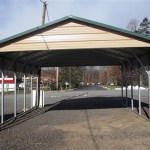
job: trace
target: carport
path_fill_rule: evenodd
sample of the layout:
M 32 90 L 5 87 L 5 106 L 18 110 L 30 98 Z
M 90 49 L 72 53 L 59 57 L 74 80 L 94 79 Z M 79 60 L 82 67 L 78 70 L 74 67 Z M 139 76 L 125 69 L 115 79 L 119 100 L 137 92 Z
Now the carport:
M 150 70 L 145 70 L 145 66 L 150 66 L 150 38 L 146 36 L 124 30 L 97 22 L 74 16 L 68 16 L 63 18 L 29 30 L 10 37 L 0 41 L 0 65 L 2 81 L 1 108 L 1 123 L 3 123 L 4 119 L 4 71 L 8 70 L 14 72 L 14 79 L 16 85 L 16 72 L 23 72 L 25 80 L 25 73 L 31 73 L 31 80 L 33 75 L 37 74 L 37 108 L 39 104 L 39 93 L 40 87 L 39 80 L 42 67 L 50 67 L 73 66 L 100 66 L 117 65 L 121 67 L 123 79 L 126 83 L 126 74 L 127 70 L 141 69 L 147 72 L 149 84 L 148 85 L 148 91 L 149 95 L 148 99 L 150 108 Z M 138 89 L 139 97 L 139 115 L 141 115 L 141 107 L 140 84 L 140 72 L 136 74 L 138 74 L 139 78 L 139 91 Z M 16 90 L 15 88 L 14 97 L 14 117 L 16 117 L 16 105 L 17 103 Z M 24 89 L 24 112 L 26 109 L 26 92 Z M 131 98 L 133 95 L 133 86 L 131 81 Z M 131 108 L 133 111 L 133 98 L 132 97 L 131 103 Z M 127 84 L 125 97 L 127 98 Z M 122 105 L 127 105 L 127 101 Z M 122 88 L 122 97 L 124 97 L 123 92 Z M 31 92 L 32 90 L 32 83 L 31 85 Z M 149 110 L 149 117 L 150 115 L 150 109 Z M 32 95 L 31 100 L 32 102 Z

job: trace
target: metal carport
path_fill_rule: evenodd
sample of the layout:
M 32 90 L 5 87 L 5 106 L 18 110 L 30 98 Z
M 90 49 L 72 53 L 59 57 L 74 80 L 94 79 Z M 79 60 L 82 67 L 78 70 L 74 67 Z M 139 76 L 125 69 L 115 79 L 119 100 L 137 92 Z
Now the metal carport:
M 68 16 L 63 18 L 29 30 L 5 39 L 0 41 L 0 68 L 2 71 L 2 79 L 4 79 L 3 71 L 7 70 L 14 71 L 14 78 L 16 78 L 15 72 L 22 72 L 27 73 L 36 74 L 40 76 L 41 67 L 72 66 L 95 66 L 118 65 L 122 67 L 122 71 L 125 73 L 127 69 L 141 68 L 145 69 L 145 66 L 150 66 L 150 39 L 149 37 L 114 27 L 97 22 L 89 20 L 74 16 Z M 1 103 L 2 101 L 1 115 L 3 116 L 4 89 L 2 90 L 2 94 Z M 150 71 L 147 70 L 149 82 L 149 107 L 150 105 Z M 40 88 L 38 84 L 37 88 L 38 92 Z M 3 117 L 1 119 L 1 123 L 3 123 Z M 16 105 L 14 105 L 14 109 L 16 109 Z M 39 98 L 39 93 L 38 95 L 37 102 Z M 139 102 L 139 109 L 140 107 L 140 99 Z M 150 108 L 149 110 L 149 117 L 150 115 Z M 16 103 L 16 97 L 14 97 Z

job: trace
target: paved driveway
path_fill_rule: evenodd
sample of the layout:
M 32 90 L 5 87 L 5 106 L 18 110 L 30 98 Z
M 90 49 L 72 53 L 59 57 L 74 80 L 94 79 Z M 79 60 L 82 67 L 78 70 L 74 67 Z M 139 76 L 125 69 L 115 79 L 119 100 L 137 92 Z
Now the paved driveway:
M 103 149 L 110 150 L 118 150 L 122 149 L 127 150 L 129 149 L 134 150 L 150 150 L 150 126 L 149 122 L 136 114 L 132 112 L 127 108 L 122 108 L 120 97 L 120 91 L 73 91 L 71 92 L 48 92 L 45 94 L 46 102 L 46 106 L 41 109 L 31 110 L 23 114 L 19 114 L 17 118 L 5 123 L 5 124 L 0 126 L 0 150 L 24 150 L 26 149 L 31 150 L 99 150 Z M 30 106 L 30 95 L 27 95 L 28 103 L 29 108 Z M 22 105 L 19 106 L 21 111 Z M 10 108 L 7 110 L 11 112 Z M 9 98 L 7 101 L 9 102 Z

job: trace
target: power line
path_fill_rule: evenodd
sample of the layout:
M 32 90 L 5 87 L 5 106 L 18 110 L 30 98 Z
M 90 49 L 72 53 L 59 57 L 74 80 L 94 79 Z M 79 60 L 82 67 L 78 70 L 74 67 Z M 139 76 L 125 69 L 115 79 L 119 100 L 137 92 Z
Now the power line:
M 41 0 L 40 0 L 43 4 L 45 2 Z

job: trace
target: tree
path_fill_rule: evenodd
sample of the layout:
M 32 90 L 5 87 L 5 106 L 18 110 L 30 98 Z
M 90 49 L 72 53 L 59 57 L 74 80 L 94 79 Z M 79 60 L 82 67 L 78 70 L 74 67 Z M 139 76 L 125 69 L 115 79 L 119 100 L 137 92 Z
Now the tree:
M 70 88 L 74 88 L 78 87 L 83 80 L 83 78 L 85 67 L 62 67 L 60 68 L 59 79 L 59 84 L 61 87 L 65 87 L 65 82 L 68 82 L 70 87 Z
M 50 88 L 54 90 L 55 88 L 55 80 L 56 80 L 55 76 L 56 72 L 55 73 L 55 68 L 43 68 L 41 71 L 41 81 L 43 85 L 49 87 L 50 85 Z
M 130 20 L 127 26 L 127 29 L 133 32 L 136 32 L 138 27 L 138 20 L 136 19 L 130 19 Z
M 86 85 L 86 83 L 90 84 L 95 83 L 99 83 L 100 82 L 99 78 L 100 80 L 99 72 L 99 68 L 97 65 L 96 67 L 92 66 L 87 66 L 86 68 L 85 66 L 83 78 L 83 81 Z
M 145 17 L 142 22 L 138 25 L 138 20 L 136 19 L 130 19 L 130 20 L 127 26 L 127 29 L 133 32 L 134 32 L 146 35 L 146 36 L 150 36 L 150 22 L 147 17 Z
M 137 31 L 138 33 L 143 34 L 149 36 L 150 36 L 150 22 L 146 16 L 140 24 L 140 26 L 138 30 Z
M 104 70 L 100 71 L 100 83 L 103 85 L 107 85 L 108 83 L 108 74 L 107 70 Z
M 120 85 L 121 83 L 121 71 L 119 67 L 117 66 L 112 66 L 108 68 L 110 80 L 111 83 L 115 85 Z
M 100 76 L 101 84 L 107 85 L 108 84 L 120 85 L 121 83 L 121 71 L 119 67 L 117 66 L 109 66 L 111 67 L 106 67 L 102 70 L 100 72 Z

